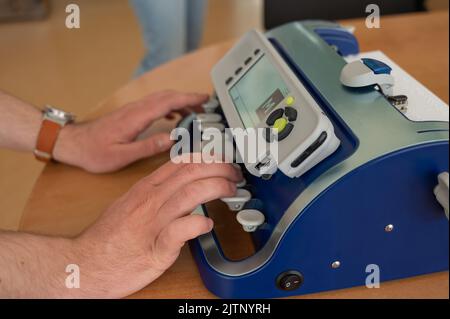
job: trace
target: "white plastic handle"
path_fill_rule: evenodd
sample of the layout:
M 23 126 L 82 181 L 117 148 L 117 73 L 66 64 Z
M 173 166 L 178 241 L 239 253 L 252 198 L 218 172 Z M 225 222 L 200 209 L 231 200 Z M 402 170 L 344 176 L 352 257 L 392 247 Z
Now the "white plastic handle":
M 438 202 L 441 204 L 444 209 L 447 219 L 449 219 L 449 174 L 448 172 L 444 172 L 438 175 L 438 184 L 434 189 L 434 193 Z
M 372 85 L 377 85 L 382 88 L 382 93 L 388 96 L 393 96 L 393 89 L 395 82 L 394 77 L 390 74 L 376 74 L 360 60 L 358 60 L 349 63 L 343 67 L 342 72 L 341 70 L 340 80 L 343 85 L 350 87 L 364 87 Z

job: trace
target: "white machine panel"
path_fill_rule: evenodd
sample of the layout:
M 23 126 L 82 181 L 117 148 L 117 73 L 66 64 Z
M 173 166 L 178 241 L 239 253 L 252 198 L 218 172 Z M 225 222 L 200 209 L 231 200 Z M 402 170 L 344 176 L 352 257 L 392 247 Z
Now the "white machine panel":
M 269 142 L 278 141 L 278 154 L 267 154 L 266 150 L 256 155 L 257 161 L 253 163 L 243 161 L 247 169 L 254 175 L 264 175 L 272 173 L 278 168 L 286 175 L 292 177 L 298 177 L 330 155 L 337 149 L 340 144 L 334 133 L 333 125 L 307 90 L 295 75 L 266 38 L 260 32 L 253 30 L 243 37 L 238 43 L 212 70 L 212 77 L 216 91 L 228 124 L 232 128 L 250 129 L 255 128 L 264 128 L 264 138 Z M 247 158 L 243 154 L 244 150 L 237 146 L 242 158 Z

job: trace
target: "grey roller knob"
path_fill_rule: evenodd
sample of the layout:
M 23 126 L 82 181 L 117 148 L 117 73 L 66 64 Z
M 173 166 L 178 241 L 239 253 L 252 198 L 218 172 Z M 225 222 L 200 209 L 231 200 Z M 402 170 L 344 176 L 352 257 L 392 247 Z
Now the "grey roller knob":
M 245 187 L 247 183 L 245 177 L 243 180 L 237 183 L 236 182 L 236 187 L 239 188 Z
M 247 232 L 253 232 L 257 230 L 257 228 L 263 224 L 265 220 L 265 216 L 259 211 L 255 209 L 247 209 L 239 212 L 236 217 L 237 221 L 242 225 L 243 229 Z
M 204 133 L 210 130 L 214 130 L 217 132 L 217 131 L 222 132 L 225 130 L 225 125 L 221 123 L 203 123 L 199 122 L 199 128 L 202 133 Z M 212 133 L 207 133 L 210 134 Z M 215 131 L 211 131 L 213 132 Z
M 247 182 L 245 178 L 243 178 L 241 182 L 236 183 L 237 188 L 241 188 L 246 186 L 247 184 Z M 233 167 L 235 167 L 237 169 L 242 171 L 242 169 L 240 165 L 236 163 L 232 163 Z
M 215 111 L 219 105 L 219 101 L 215 98 L 211 98 L 209 101 L 202 105 L 203 108 L 206 113 L 211 113 L 215 112 Z
M 439 202 L 444 209 L 447 219 L 449 219 L 449 174 L 448 172 L 444 172 L 438 175 L 438 184 L 434 189 L 434 193 L 438 202 Z
M 197 114 L 197 116 L 196 120 L 202 123 L 218 123 L 222 121 L 222 117 L 220 114 L 214 113 L 199 113 L 201 114 Z
M 234 211 L 238 211 L 242 210 L 244 206 L 251 198 L 251 194 L 248 190 L 244 189 L 237 189 L 236 195 L 232 197 L 225 198 L 221 198 L 221 200 L 227 204 L 230 210 Z

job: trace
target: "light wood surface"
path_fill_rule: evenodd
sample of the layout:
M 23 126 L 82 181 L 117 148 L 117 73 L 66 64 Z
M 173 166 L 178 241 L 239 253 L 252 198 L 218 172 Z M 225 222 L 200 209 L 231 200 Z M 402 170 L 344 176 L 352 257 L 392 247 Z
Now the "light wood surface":
M 23 215 L 19 230 L 43 234 L 73 236 L 91 224 L 104 209 L 121 194 L 129 189 L 132 184 L 158 167 L 169 158 L 166 154 L 137 163 L 126 169 L 113 174 L 99 175 L 91 175 L 78 169 L 58 164 L 51 164 L 46 167 L 36 183 Z M 362 51 L 381 50 L 448 103 L 449 52 L 448 47 L 448 12 L 406 15 L 394 17 L 382 17 L 382 29 L 366 29 L 363 20 L 343 21 L 357 27 L 356 34 L 360 42 Z M 128 84 L 102 103 L 88 117 L 93 118 L 117 108 L 127 102 L 141 97 L 152 92 L 167 88 L 188 91 L 212 92 L 209 74 L 211 68 L 223 55 L 233 42 L 228 42 L 204 49 L 168 64 Z M 370 289 L 360 287 L 305 296 L 302 298 L 449 298 L 449 281 L 448 272 L 434 274 L 383 283 L 379 289 Z M 189 251 L 185 246 L 180 257 L 171 269 L 149 286 L 131 297 L 138 298 L 205 298 L 214 297 L 203 286 Z M 227 236 L 231 246 L 235 245 L 239 254 L 249 247 L 240 244 L 241 238 L 230 232 L 233 236 Z M 227 222 L 226 213 L 216 221 L 219 232 Z M 160 122 L 155 130 L 166 129 L 174 123 Z

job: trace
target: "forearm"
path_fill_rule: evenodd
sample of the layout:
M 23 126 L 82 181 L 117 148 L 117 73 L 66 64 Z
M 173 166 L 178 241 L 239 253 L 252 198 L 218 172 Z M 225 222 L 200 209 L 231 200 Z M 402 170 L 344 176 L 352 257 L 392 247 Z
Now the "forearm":
M 0 92 L 0 148 L 6 148 L 19 151 L 24 151 L 26 152 L 33 151 L 39 131 L 42 119 L 42 114 L 38 109 L 30 104 L 20 100 L 1 91 Z
M 70 273 L 66 273 L 66 267 L 77 262 L 77 256 L 73 241 L 68 239 L 39 236 L 21 233 L 4 232 L 0 232 L 0 298 L 48 298 L 75 297 L 80 293 L 79 289 L 71 289 L 67 288 L 65 282 Z
M 125 296 L 132 292 L 127 287 L 129 281 L 125 280 L 118 285 L 114 279 L 124 273 L 121 269 L 128 265 L 120 259 L 111 258 L 105 250 L 103 245 L 108 240 L 103 240 L 101 245 L 92 240 L 81 237 L 72 239 L 34 235 L 25 233 L 9 232 L 0 231 L 0 298 L 116 298 Z M 74 286 L 74 276 L 78 276 L 79 286 Z M 78 273 L 73 272 L 73 266 L 77 267 Z M 101 234 L 99 237 L 104 238 Z

